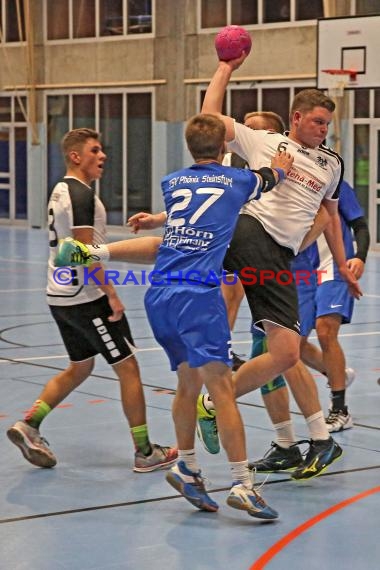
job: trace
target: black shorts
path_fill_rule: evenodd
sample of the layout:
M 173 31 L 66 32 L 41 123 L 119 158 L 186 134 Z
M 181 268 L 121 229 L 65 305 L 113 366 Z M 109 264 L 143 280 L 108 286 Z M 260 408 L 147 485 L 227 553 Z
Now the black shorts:
M 112 323 L 107 319 L 112 313 L 107 296 L 102 297 L 91 302 L 70 306 L 50 306 L 51 312 L 57 324 L 67 351 L 72 362 L 80 362 L 91 358 L 101 353 L 110 365 L 114 365 L 132 355 L 136 350 L 127 319 L 124 314 L 121 320 Z
M 245 214 L 240 214 L 233 237 L 224 260 L 224 269 L 228 272 L 236 272 L 239 276 L 244 288 L 254 324 L 263 328 L 262 323 L 265 320 L 292 330 L 299 334 L 299 326 L 297 293 L 290 266 L 294 254 L 291 249 L 280 245 L 267 233 L 260 222 L 255 218 Z

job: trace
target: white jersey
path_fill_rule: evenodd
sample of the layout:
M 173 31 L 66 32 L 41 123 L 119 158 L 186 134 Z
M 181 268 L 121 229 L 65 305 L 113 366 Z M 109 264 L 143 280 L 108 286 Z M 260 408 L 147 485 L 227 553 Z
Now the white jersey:
M 258 219 L 265 229 L 276 242 L 293 250 L 296 255 L 304 237 L 311 227 L 322 200 L 337 200 L 339 196 L 339 187 L 343 174 L 343 163 L 341 157 L 330 149 L 322 145 L 314 149 L 304 147 L 290 139 L 285 135 L 270 131 L 254 130 L 235 122 L 235 139 L 228 144 L 228 149 L 238 154 L 247 160 L 250 168 L 256 170 L 265 166 L 270 166 L 271 160 L 278 150 L 285 150 L 294 156 L 294 162 L 286 179 L 275 186 L 270 192 L 263 194 L 259 201 L 247 203 L 242 209 L 241 213 L 250 215 Z
M 70 306 L 93 301 L 104 295 L 103 291 L 92 282 L 84 285 L 84 267 L 80 266 L 71 269 L 72 277 L 68 273 L 68 269 L 54 267 L 54 261 L 57 251 L 58 240 L 72 235 L 74 228 L 93 228 L 93 244 L 99 244 L 104 243 L 106 238 L 106 213 L 105 208 L 93 189 L 74 177 L 64 177 L 54 188 L 48 204 L 49 228 L 49 240 L 50 252 L 48 266 L 47 301 L 49 305 Z

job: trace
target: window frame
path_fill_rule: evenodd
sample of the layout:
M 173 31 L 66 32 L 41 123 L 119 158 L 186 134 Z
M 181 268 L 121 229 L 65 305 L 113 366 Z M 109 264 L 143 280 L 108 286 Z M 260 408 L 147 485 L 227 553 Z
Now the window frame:
M 154 86 L 145 86 L 147 87 L 109 88 L 98 88 L 91 91 L 95 98 L 95 124 L 93 128 L 99 132 L 100 126 L 100 116 L 99 97 L 102 95 L 122 95 L 122 141 L 123 149 L 122 153 L 123 159 L 121 184 L 123 189 L 128 188 L 128 169 L 126 159 L 126 155 L 128 147 L 127 132 L 128 111 L 127 108 L 127 98 L 129 94 L 150 94 L 151 98 L 151 163 L 150 192 L 151 198 L 150 209 L 152 208 L 155 200 L 154 194 L 155 190 L 154 183 L 155 176 L 156 136 L 155 128 L 156 122 L 155 114 L 156 104 L 156 91 Z M 74 128 L 73 97 L 77 95 L 88 95 L 88 89 L 47 89 L 44 93 L 44 121 L 48 131 L 48 98 L 52 96 L 68 96 L 68 130 Z M 124 190 L 123 194 L 122 213 L 123 224 L 107 224 L 110 230 L 120 227 L 124 224 L 128 213 L 128 192 Z M 48 153 L 45 166 L 46 188 L 46 197 L 53 188 L 49 186 Z M 100 193 L 100 180 L 95 180 L 94 187 L 98 197 Z M 46 149 L 48 146 L 48 138 L 46 134 Z
M 47 4 L 50 0 L 43 0 L 43 39 L 44 45 L 52 45 L 72 43 L 93 43 L 94 40 L 102 42 L 109 42 L 125 40 L 145 39 L 155 37 L 156 4 L 156 0 L 151 0 L 152 6 L 152 32 L 128 33 L 128 0 L 123 0 L 123 11 L 124 15 L 123 22 L 123 33 L 119 35 L 100 35 L 100 11 L 99 0 L 95 0 L 95 36 L 79 38 L 73 36 L 73 14 L 72 3 L 77 0 L 66 0 L 69 4 L 68 10 L 69 16 L 69 37 L 58 39 L 48 39 L 48 11 Z
M 282 21 L 270 23 L 263 23 L 264 3 L 267 0 L 257 0 L 258 4 L 258 24 L 245 24 L 244 27 L 248 30 L 295 27 L 306 26 L 315 26 L 317 22 L 317 18 L 308 20 L 295 20 L 296 6 L 296 0 L 290 0 L 290 19 L 287 21 Z M 197 33 L 200 34 L 215 33 L 221 29 L 214 27 L 201 28 L 202 0 L 197 0 Z M 226 25 L 231 25 L 231 3 L 235 0 L 222 0 L 228 4 L 226 9 L 227 17 Z
M 25 14 L 24 17 L 24 21 L 22 22 L 23 30 L 24 35 L 25 33 L 25 37 L 23 40 L 13 41 L 6 41 L 7 33 L 7 19 L 6 15 L 7 7 L 7 0 L 0 0 L 1 7 L 0 16 L 0 26 L 2 34 L 0 40 L 0 46 L 22 46 L 26 44 L 26 29 Z

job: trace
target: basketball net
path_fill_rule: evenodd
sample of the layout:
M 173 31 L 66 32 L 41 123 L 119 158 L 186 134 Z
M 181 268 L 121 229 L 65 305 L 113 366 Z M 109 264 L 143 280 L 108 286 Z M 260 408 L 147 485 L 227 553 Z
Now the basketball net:
M 342 149 L 341 140 L 341 132 L 342 120 L 347 117 L 348 109 L 348 100 L 345 96 L 345 89 L 356 85 L 356 78 L 357 74 L 355 70 L 349 69 L 327 69 L 322 71 L 325 73 L 328 80 L 328 86 L 327 88 L 329 97 L 333 100 L 336 106 L 335 112 L 333 117 L 334 133 L 332 137 L 334 149 L 340 154 Z
M 352 69 L 326 69 L 321 71 L 326 74 L 326 76 L 328 83 L 328 96 L 334 99 L 343 97 L 345 89 L 356 85 L 357 72 Z

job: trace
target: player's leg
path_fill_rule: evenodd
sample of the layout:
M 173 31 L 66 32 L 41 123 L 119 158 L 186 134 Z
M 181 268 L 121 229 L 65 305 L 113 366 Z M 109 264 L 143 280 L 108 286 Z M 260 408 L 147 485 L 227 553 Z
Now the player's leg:
M 229 322 L 230 330 L 233 331 L 234 329 L 239 309 L 245 294 L 244 289 L 238 277 L 234 275 L 226 274 L 223 278 L 221 285 L 222 294 L 226 304 L 228 321 Z M 232 351 L 232 372 L 236 371 L 245 361 Z
M 266 322 L 264 324 L 267 336 L 268 348 L 267 352 L 245 363 L 235 374 L 233 379 L 235 384 L 236 398 L 262 386 L 293 366 L 297 362 L 299 354 L 299 336 L 293 331 L 272 323 Z
M 306 420 L 310 435 L 310 448 L 302 465 L 297 468 L 292 475 L 293 479 L 299 480 L 311 478 L 323 473 L 328 466 L 342 455 L 342 450 L 339 445 L 335 442 L 328 432 L 319 400 L 317 388 L 314 380 L 309 371 L 300 360 L 295 366 L 285 372 L 285 376 L 295 399 Z
M 261 387 L 261 393 L 265 406 L 273 425 L 276 436 L 269 450 L 262 459 L 254 461 L 249 464 L 249 469 L 254 469 L 258 472 L 273 472 L 293 469 L 299 466 L 302 461 L 302 456 L 296 444 L 296 439 L 293 424 L 290 413 L 289 400 L 289 393 L 284 378 L 280 375 L 270 382 Z M 256 330 L 253 334 L 253 341 L 251 359 L 267 351 L 267 345 L 265 335 Z
M 278 513 L 268 506 L 252 486 L 251 476 L 249 472 L 245 441 L 245 434 L 242 419 L 235 400 L 231 370 L 221 362 L 210 362 L 199 368 L 201 378 L 207 389 L 215 405 L 218 427 L 222 444 L 226 452 L 230 465 L 233 483 L 230 493 L 227 499 L 227 504 L 234 508 L 247 511 L 249 515 L 264 520 L 271 520 L 278 517 Z
M 301 337 L 301 358 L 304 363 L 308 366 L 319 372 L 327 377 L 326 366 L 325 367 L 324 357 L 323 353 L 320 347 L 313 343 L 306 337 Z M 351 368 L 346 366 L 345 369 L 345 390 L 352 384 L 355 379 L 356 375 L 355 370 Z M 330 382 L 328 378 L 328 386 L 330 386 Z
M 329 432 L 341 431 L 353 427 L 352 417 L 348 410 L 345 399 L 346 381 L 346 365 L 344 352 L 338 340 L 339 331 L 342 319 L 341 315 L 335 314 L 321 316 L 317 318 L 316 327 L 317 334 L 323 355 L 323 360 L 329 385 L 331 390 L 331 407 L 326 421 Z
M 135 458 L 133 471 L 138 472 L 148 472 L 169 467 L 177 460 L 177 452 L 176 448 L 168 446 L 164 446 L 151 442 L 149 435 L 146 413 L 145 399 L 138 364 L 133 355 L 117 364 L 112 365 L 120 381 L 120 386 L 122 406 L 129 425 L 131 434 L 135 448 Z
M 135 447 L 135 458 L 133 470 L 137 472 L 148 472 L 167 467 L 173 464 L 177 457 L 177 452 L 175 448 L 151 443 L 149 436 L 146 415 L 146 408 L 144 394 L 138 365 L 133 353 L 135 352 L 134 341 L 125 314 L 120 320 L 111 322 L 108 318 L 112 312 L 106 295 L 99 300 L 99 309 L 91 315 L 91 321 L 88 325 L 88 336 L 98 353 L 102 354 L 107 361 L 113 368 L 119 379 L 120 385 L 122 406 L 128 422 Z M 93 336 L 93 321 L 101 324 L 101 335 L 99 331 L 99 324 Z
M 173 401 L 172 412 L 176 433 L 178 449 L 178 460 L 175 466 L 171 468 L 165 479 L 192 504 L 201 510 L 213 512 L 218 510 L 218 504 L 208 495 L 204 485 L 204 480 L 196 458 L 195 445 L 196 409 L 197 399 L 203 383 L 197 368 L 190 368 L 187 362 L 182 362 L 177 368 L 178 383 L 176 393 Z
M 40 434 L 40 425 L 47 415 L 87 378 L 91 374 L 95 360 L 92 358 L 81 362 L 71 362 L 66 369 L 50 379 L 30 409 L 26 412 L 23 420 L 19 420 L 7 430 L 8 437 L 14 444 L 18 446 L 25 458 L 34 465 L 41 467 L 54 467 L 58 461 L 53 453 L 49 448 L 48 443 Z
M 26 459 L 35 465 L 42 467 L 53 467 L 56 463 L 56 458 L 49 448 L 46 440 L 41 437 L 39 430 L 41 424 L 45 417 L 91 374 L 94 364 L 94 357 L 97 352 L 87 340 L 87 333 L 88 323 L 87 310 L 91 302 L 82 305 L 65 307 L 55 306 L 50 307 L 52 315 L 56 322 L 70 359 L 70 364 L 66 369 L 55 376 L 48 382 L 31 408 L 26 412 L 24 420 L 19 421 L 8 429 L 7 434 L 10 440 L 18 446 Z M 82 339 L 80 331 L 82 326 L 84 331 Z

